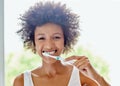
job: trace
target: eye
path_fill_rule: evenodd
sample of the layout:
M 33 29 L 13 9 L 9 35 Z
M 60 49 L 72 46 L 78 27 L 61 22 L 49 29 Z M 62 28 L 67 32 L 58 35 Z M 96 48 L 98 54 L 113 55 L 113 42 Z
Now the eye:
M 59 36 L 55 36 L 54 38 L 55 40 L 60 39 L 62 38 Z
M 38 40 L 45 40 L 45 38 L 43 37 L 39 37 Z

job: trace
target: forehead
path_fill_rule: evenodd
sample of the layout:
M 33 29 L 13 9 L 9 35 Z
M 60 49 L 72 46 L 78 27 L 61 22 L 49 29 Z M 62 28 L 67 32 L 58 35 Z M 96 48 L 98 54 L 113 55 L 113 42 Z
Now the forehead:
M 41 26 L 37 26 L 35 30 L 35 34 L 40 33 L 46 33 L 44 32 L 49 33 L 63 33 L 61 26 L 56 24 L 50 23 L 46 23 L 48 24 L 45 24 Z

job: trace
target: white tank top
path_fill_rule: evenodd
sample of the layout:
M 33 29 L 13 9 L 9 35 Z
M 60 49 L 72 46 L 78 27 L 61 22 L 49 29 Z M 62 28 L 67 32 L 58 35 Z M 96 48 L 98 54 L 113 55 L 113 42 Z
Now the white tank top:
M 79 70 L 75 67 L 73 67 L 73 70 L 71 75 L 70 80 L 68 84 L 68 86 L 81 86 L 79 74 Z M 30 71 L 26 71 L 24 74 L 24 86 L 34 86 L 33 83 L 31 75 L 31 72 Z

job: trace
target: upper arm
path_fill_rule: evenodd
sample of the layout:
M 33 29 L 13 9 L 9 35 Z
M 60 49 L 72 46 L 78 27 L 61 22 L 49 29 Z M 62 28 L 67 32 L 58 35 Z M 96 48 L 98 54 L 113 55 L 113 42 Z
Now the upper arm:
M 81 83 L 82 85 L 87 84 L 89 86 L 99 86 L 99 85 L 96 80 L 94 80 L 84 74 L 80 72 L 80 77 Z
M 13 86 L 24 86 L 24 78 L 22 73 L 21 75 L 17 76 L 14 81 Z

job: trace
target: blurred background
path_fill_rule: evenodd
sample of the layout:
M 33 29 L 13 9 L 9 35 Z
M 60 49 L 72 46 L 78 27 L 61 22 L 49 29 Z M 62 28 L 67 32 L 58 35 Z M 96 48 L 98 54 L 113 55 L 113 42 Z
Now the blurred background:
M 118 66 L 120 65 L 119 59 L 120 57 L 119 53 L 120 49 L 120 41 L 119 37 L 120 37 L 119 31 L 120 27 L 120 1 L 118 0 L 99 0 L 101 1 L 92 0 L 51 0 L 56 2 L 60 1 L 62 3 L 66 3 L 68 8 L 69 8 L 79 15 L 80 15 L 80 28 L 82 29 L 81 34 L 81 36 L 78 42 L 75 46 L 75 51 L 72 52 L 68 55 L 84 55 L 88 56 L 92 64 L 96 69 L 106 80 L 110 82 L 112 86 L 118 86 L 118 82 L 120 82 L 116 80 L 117 76 L 119 76 L 120 70 Z M 5 53 L 5 82 L 6 86 L 12 86 L 14 78 L 21 73 L 27 70 L 31 70 L 35 68 L 40 65 L 41 60 L 39 56 L 34 54 L 30 51 L 23 48 L 23 46 L 22 42 L 18 36 L 17 37 L 16 31 L 20 29 L 19 23 L 20 21 L 18 20 L 19 16 L 25 12 L 31 6 L 35 3 L 39 1 L 48 1 L 46 0 L 4 0 L 4 29 Z M 63 57 L 67 57 L 64 54 Z

